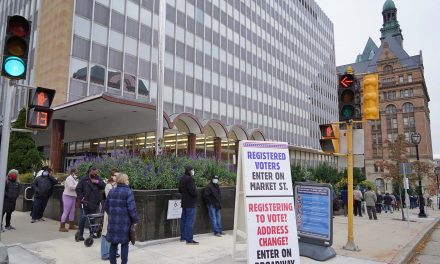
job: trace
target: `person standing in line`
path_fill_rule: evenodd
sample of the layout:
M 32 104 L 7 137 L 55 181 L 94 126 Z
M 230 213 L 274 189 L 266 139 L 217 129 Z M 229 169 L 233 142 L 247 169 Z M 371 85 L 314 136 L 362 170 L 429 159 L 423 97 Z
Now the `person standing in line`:
M 388 194 L 390 193 L 386 193 L 384 197 L 384 210 L 386 214 L 389 210 L 391 214 L 392 212 L 393 214 L 392 201 L 392 197 Z
M 54 185 L 58 183 L 56 179 L 51 175 L 52 171 L 51 169 L 46 167 L 46 168 L 41 174 L 41 176 L 36 177 L 33 184 L 34 194 L 34 199 L 32 211 L 32 218 L 31 223 L 35 223 L 37 221 L 44 221 L 43 216 L 47 203 L 49 199 L 52 194 Z
M 16 203 L 17 197 L 18 199 L 20 189 L 20 185 L 17 181 L 18 171 L 13 169 L 8 172 L 7 177 L 5 188 L 4 202 L 3 207 L 1 230 L 3 233 L 5 230 L 15 230 L 16 228 L 11 225 L 11 220 L 12 212 L 15 211 Z M 3 218 L 6 213 L 6 224 L 4 229 L 3 227 Z
M 97 168 L 93 167 L 89 169 L 88 174 L 82 177 L 78 184 L 76 188 L 77 197 L 83 205 L 83 210 L 80 210 L 79 224 L 78 237 L 78 241 L 85 241 L 83 236 L 86 219 L 85 220 L 85 215 L 96 213 L 100 206 L 102 198 L 101 192 L 99 192 L 105 188 L 105 182 L 99 177 Z
M 121 244 L 121 256 L 122 264 L 126 264 L 128 261 L 128 250 L 130 238 L 130 230 L 132 225 L 137 225 L 139 218 L 136 209 L 135 199 L 132 191 L 128 185 L 129 183 L 127 174 L 118 173 L 116 179 L 117 187 L 110 190 L 110 191 L 105 201 L 104 209 L 108 214 L 108 223 L 106 239 L 110 244 L 111 242 L 109 257 L 111 264 L 116 264 L 116 255 L 118 244 Z
M 356 216 L 359 214 L 360 217 L 362 217 L 362 208 L 361 208 L 363 196 L 361 191 L 360 190 L 359 186 L 357 186 L 353 193 L 354 199 L 354 215 Z
M 180 192 L 182 197 L 181 201 L 182 213 L 180 223 L 180 229 L 181 235 L 180 242 L 186 241 L 186 245 L 196 245 L 200 244 L 193 239 L 193 229 L 195 217 L 196 209 L 197 195 L 195 182 L 193 178 L 195 172 L 192 166 L 187 166 L 185 169 L 185 174 L 181 178 L 179 184 L 179 194 Z
M 344 216 L 347 216 L 348 212 L 348 192 L 347 187 L 345 184 L 343 188 L 341 191 L 341 199 L 343 202 L 344 212 Z
M 396 212 L 396 198 L 393 193 L 390 193 L 391 201 L 391 206 L 394 212 L 395 210 Z
M 367 186 L 367 190 L 364 195 L 365 197 L 366 205 L 367 209 L 367 213 L 371 221 L 374 216 L 374 220 L 377 220 L 376 210 L 376 206 L 377 198 L 376 194 L 372 191 L 370 186 Z
M 111 174 L 107 181 L 104 191 L 106 199 L 108 196 L 110 191 L 117 186 L 116 179 L 117 175 L 119 174 L 119 170 L 115 168 L 113 168 L 111 172 Z M 110 244 L 106 239 L 106 235 L 102 235 L 101 244 L 101 259 L 104 260 L 109 260 Z M 107 232 L 108 220 L 108 216 L 107 212 L 104 212 L 103 226 L 102 228 L 103 232 Z M 119 254 L 116 254 L 117 257 L 119 257 Z
M 64 189 L 62 197 L 63 203 L 63 213 L 61 219 L 59 231 L 62 232 L 68 232 L 65 226 L 66 224 L 67 217 L 69 217 L 69 230 L 76 230 L 77 228 L 74 224 L 75 211 L 76 199 L 77 196 L 75 190 L 78 183 L 77 176 L 77 169 L 72 168 L 69 175 L 66 179 L 64 185 Z
M 219 237 L 223 234 L 222 230 L 221 213 L 221 191 L 219 185 L 219 178 L 216 174 L 208 184 L 204 191 L 203 195 L 208 207 L 208 211 L 214 235 Z
M 383 196 L 380 191 L 377 191 L 376 209 L 377 213 L 381 214 L 382 209 L 383 197 Z

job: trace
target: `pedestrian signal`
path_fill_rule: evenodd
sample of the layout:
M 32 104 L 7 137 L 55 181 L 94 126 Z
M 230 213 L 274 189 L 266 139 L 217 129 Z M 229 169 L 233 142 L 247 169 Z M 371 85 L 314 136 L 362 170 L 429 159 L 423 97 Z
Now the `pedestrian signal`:
M 49 126 L 53 111 L 50 107 L 53 101 L 56 90 L 39 87 L 36 87 L 38 88 L 29 90 L 28 104 L 26 124 L 26 127 L 30 128 L 41 129 L 45 129 Z
M 320 143 L 322 151 L 325 153 L 338 153 L 339 151 L 339 128 L 337 124 L 320 124 L 319 127 L 321 135 Z

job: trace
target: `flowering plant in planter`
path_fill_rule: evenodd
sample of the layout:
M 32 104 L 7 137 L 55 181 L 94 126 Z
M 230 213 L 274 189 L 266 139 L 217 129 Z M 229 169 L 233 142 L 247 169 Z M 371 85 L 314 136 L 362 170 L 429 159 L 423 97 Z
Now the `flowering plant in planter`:
M 231 186 L 235 185 L 236 174 L 228 169 L 228 165 L 218 160 L 201 157 L 176 157 L 172 155 L 164 155 L 160 156 L 148 155 L 138 155 L 124 151 L 110 156 L 106 155 L 89 157 L 78 161 L 70 166 L 77 168 L 80 177 L 86 174 L 89 167 L 93 166 L 99 169 L 101 177 L 106 178 L 110 175 L 113 168 L 117 168 L 120 171 L 125 173 L 129 176 L 130 186 L 134 189 L 144 190 L 167 189 L 174 189 L 178 187 L 179 178 L 184 174 L 185 166 L 192 166 L 195 171 L 194 177 L 197 187 L 204 187 L 213 175 L 219 175 L 221 186 Z

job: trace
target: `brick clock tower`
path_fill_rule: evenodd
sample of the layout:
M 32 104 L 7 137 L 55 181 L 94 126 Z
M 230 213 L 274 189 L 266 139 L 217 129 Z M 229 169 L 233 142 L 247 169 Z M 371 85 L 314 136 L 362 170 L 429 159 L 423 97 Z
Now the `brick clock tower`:
M 417 132 L 421 134 L 421 141 L 419 145 L 419 156 L 421 161 L 432 162 L 433 158 L 430 122 L 430 111 L 428 105 L 430 100 L 424 77 L 424 70 L 422 54 L 411 56 L 403 49 L 403 36 L 397 18 L 397 10 L 393 0 L 387 0 L 383 7 L 383 26 L 381 30 L 380 46 L 378 47 L 371 38 L 369 38 L 362 54 L 358 55 L 355 63 L 336 67 L 339 74 L 343 73 L 348 66 L 352 67 L 357 77 L 362 80 L 363 75 L 370 73 L 379 73 L 380 120 L 363 125 L 365 132 L 365 172 L 368 180 L 373 182 L 380 191 L 392 192 L 392 184 L 384 179 L 384 168 L 379 165 L 381 161 L 389 158 L 385 143 L 387 139 L 391 141 L 396 139 L 398 135 L 403 135 L 409 143 L 412 132 Z M 415 147 L 409 147 L 407 156 L 411 162 L 416 159 Z

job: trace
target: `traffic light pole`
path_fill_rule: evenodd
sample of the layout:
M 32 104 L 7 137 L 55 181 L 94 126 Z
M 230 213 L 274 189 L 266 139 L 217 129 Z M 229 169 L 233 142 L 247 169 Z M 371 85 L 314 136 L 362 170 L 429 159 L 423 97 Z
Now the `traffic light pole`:
M 353 251 L 357 251 L 360 249 L 355 245 L 354 241 L 353 222 L 354 218 L 353 213 L 353 121 L 351 120 L 346 123 L 347 125 L 347 161 L 348 187 L 347 185 L 348 192 L 347 196 L 348 200 L 348 237 L 347 244 L 343 248 L 347 250 Z
M 5 105 L 3 119 L 3 121 L 0 151 L 0 212 L 3 212 L 3 207 L 5 190 L 7 170 L 7 166 L 9 146 L 10 137 L 11 121 L 11 117 L 13 101 L 15 97 L 16 88 L 15 87 L 15 81 L 10 80 L 6 80 L 4 89 L 6 89 L 6 97 L 4 101 Z M 7 248 L 1 241 L 1 231 L 0 233 L 0 263 L 4 263 L 3 260 L 8 258 Z

